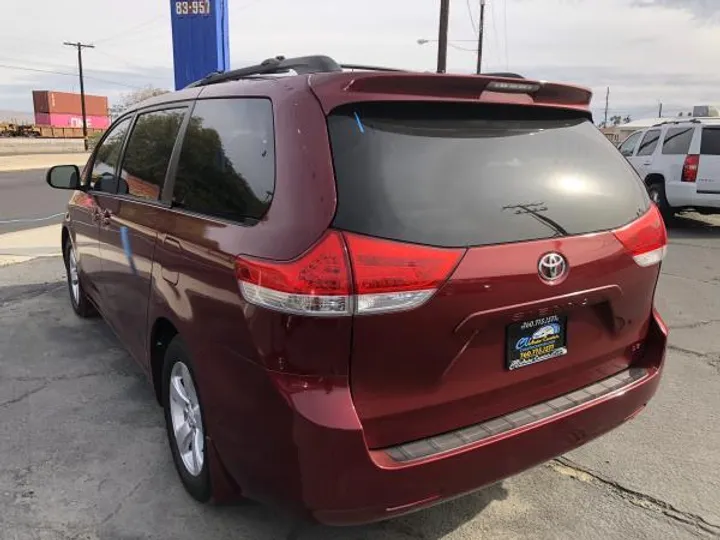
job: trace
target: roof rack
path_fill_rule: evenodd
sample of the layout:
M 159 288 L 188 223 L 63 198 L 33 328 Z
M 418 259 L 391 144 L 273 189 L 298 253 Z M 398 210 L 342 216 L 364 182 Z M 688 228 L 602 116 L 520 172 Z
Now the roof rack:
M 344 70 L 378 71 L 383 72 L 408 72 L 405 70 L 385 67 L 354 64 L 339 64 L 333 59 L 324 55 L 309 56 L 290 58 L 279 56 L 265 60 L 259 64 L 224 72 L 218 72 L 212 73 L 201 79 L 186 86 L 186 88 L 192 88 L 201 87 L 223 82 L 261 75 L 281 74 L 292 70 L 299 74 L 323 73 L 340 72 Z M 482 73 L 482 76 L 500 77 L 520 79 L 525 79 L 520 74 L 506 72 Z
M 186 86 L 186 88 L 194 88 L 259 75 L 283 73 L 292 70 L 299 74 L 304 74 L 330 72 L 342 72 L 342 67 L 330 57 L 322 55 L 316 55 L 294 58 L 286 58 L 282 56 L 267 59 L 259 64 L 225 72 L 216 72 Z
M 650 127 L 656 127 L 669 124 L 692 123 L 702 123 L 701 120 L 695 117 L 690 117 L 686 119 L 677 119 L 662 121 Z
M 355 64 L 341 64 L 340 67 L 344 69 L 354 70 L 369 71 L 399 72 L 406 72 L 407 70 L 392 68 L 376 66 L 361 65 Z

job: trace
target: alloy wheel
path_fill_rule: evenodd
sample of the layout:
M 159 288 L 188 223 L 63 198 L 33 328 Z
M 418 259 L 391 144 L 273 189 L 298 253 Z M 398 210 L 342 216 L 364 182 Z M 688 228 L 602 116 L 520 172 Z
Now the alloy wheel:
M 193 476 L 197 476 L 202 472 L 204 461 L 204 432 L 200 407 L 195 385 L 189 369 L 183 362 L 178 361 L 173 366 L 170 377 L 170 414 L 172 422 L 172 428 L 178 452 L 188 473 Z
M 74 248 L 70 248 L 68 259 L 68 269 L 70 285 L 70 290 L 74 304 L 79 306 L 80 298 L 80 288 L 77 264 Z

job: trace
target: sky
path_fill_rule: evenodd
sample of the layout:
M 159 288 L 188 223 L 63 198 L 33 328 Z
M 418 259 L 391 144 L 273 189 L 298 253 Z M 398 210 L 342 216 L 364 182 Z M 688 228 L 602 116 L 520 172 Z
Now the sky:
M 656 117 L 661 101 L 665 116 L 690 111 L 695 104 L 720 104 L 720 72 L 717 68 L 720 48 L 720 0 L 486 0 L 484 71 L 510 70 L 537 79 L 570 82 L 590 87 L 594 94 L 592 106 L 597 121 L 603 118 L 606 88 L 610 86 L 609 115 L 631 115 L 634 119 Z M 78 91 L 76 50 L 62 45 L 63 41 L 80 41 L 97 46 L 84 52 L 86 92 L 109 96 L 112 104 L 136 88 L 149 86 L 173 89 L 172 39 L 170 25 L 170 0 L 26 0 L 3 12 L 3 30 L 0 34 L 0 115 L 7 111 L 32 112 L 31 89 Z M 371 64 L 434 71 L 437 55 L 438 0 L 229 0 L 231 66 L 240 67 L 277 55 L 327 54 L 342 63 Z M 450 0 L 448 71 L 461 73 L 474 71 L 479 0 Z

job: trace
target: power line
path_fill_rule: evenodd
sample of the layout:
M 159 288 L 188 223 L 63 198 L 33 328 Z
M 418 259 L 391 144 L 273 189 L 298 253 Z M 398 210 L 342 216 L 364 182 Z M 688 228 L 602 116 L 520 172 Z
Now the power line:
M 0 68 L 23 71 L 44 73 L 67 76 L 78 77 L 78 73 L 71 73 L 45 69 L 24 67 L 5 64 L 0 64 Z M 97 81 L 115 85 L 122 86 L 134 89 L 140 89 L 141 87 L 118 82 L 92 76 L 85 76 L 86 79 L 91 79 Z
M 506 69 L 509 69 L 508 34 L 507 6 L 507 0 L 503 0 L 504 16 L 504 27 L 505 49 L 505 61 Z
M 162 14 L 151 19 L 116 34 L 96 40 L 95 43 L 104 43 L 121 38 L 129 37 L 138 32 L 137 31 L 147 27 L 156 22 L 164 17 Z
M 132 68 L 139 69 L 137 68 L 143 69 L 143 67 L 137 64 L 131 63 L 124 59 L 118 56 L 108 53 L 104 51 L 96 50 L 95 52 L 105 56 L 111 59 L 116 60 L 121 62 L 127 66 Z M 158 80 L 164 80 L 167 78 L 151 75 L 146 75 L 142 74 L 147 78 L 150 78 Z
M 5 38 L 12 41 L 16 46 L 18 41 L 24 41 L 24 42 L 40 44 L 45 46 L 49 46 L 51 44 L 56 47 L 58 41 L 47 39 L 38 39 L 34 34 L 29 38 L 27 34 L 21 35 L 9 34 L 4 31 L 0 34 L 0 38 Z
M 448 42 L 448 46 L 452 48 L 457 50 L 471 52 L 475 53 L 478 51 L 474 48 L 471 48 L 461 47 L 454 44 L 450 42 Z
M 498 58 L 501 50 L 498 35 L 496 23 L 495 8 L 495 1 L 489 3 L 490 8 L 491 12 L 492 20 L 493 42 L 494 41 L 498 56 Z
M 63 72 L 52 71 L 57 68 L 61 70 L 74 70 L 74 67 L 66 64 L 56 64 L 48 62 L 41 62 L 29 61 L 24 59 L 18 58 L 0 57 L 0 61 L 7 62 L 22 62 L 23 64 L 32 63 L 36 69 L 51 72 L 58 74 L 66 74 Z M 114 82 L 103 79 L 99 79 L 93 76 L 86 75 L 86 79 L 94 79 L 101 80 L 104 82 L 111 82 L 118 85 L 123 83 Z M 85 69 L 84 71 L 87 72 L 105 73 L 106 70 Z M 30 70 L 31 68 L 24 66 L 17 66 L 12 69 L 25 70 Z M 77 77 L 77 72 L 73 71 L 70 74 Z
M 477 34 L 479 30 L 477 25 L 475 22 L 470 3 L 470 0 L 466 0 L 466 3 L 468 14 L 470 21 L 472 27 L 475 34 Z

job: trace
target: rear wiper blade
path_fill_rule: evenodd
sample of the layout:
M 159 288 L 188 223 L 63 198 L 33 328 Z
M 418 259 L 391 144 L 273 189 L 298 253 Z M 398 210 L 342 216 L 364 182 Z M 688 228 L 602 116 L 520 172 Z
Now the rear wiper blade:
M 545 203 L 540 202 L 538 203 L 532 203 L 512 205 L 503 206 L 503 210 L 515 210 L 516 215 L 528 214 L 535 218 L 539 222 L 553 230 L 557 234 L 554 236 L 569 236 L 568 231 L 555 221 L 547 216 L 541 214 L 541 212 L 547 212 L 548 209 Z

